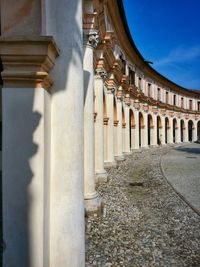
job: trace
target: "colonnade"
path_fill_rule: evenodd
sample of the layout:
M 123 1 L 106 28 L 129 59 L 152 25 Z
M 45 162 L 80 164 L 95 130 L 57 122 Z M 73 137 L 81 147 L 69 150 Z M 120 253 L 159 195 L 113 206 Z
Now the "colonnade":
M 140 148 L 148 148 L 152 146 L 156 146 L 186 142 L 191 142 L 197 140 L 198 134 L 198 126 L 200 123 L 192 114 L 188 116 L 186 113 L 177 113 L 173 111 L 156 108 L 145 103 L 140 102 L 136 99 L 131 98 L 129 94 L 124 92 L 123 88 L 115 83 L 114 76 L 111 74 L 108 75 L 104 69 L 100 68 L 95 71 L 93 87 L 94 86 L 93 96 L 90 100 L 90 113 L 93 107 L 93 118 L 90 118 L 90 126 L 86 123 L 88 118 L 85 111 L 85 127 L 87 127 L 86 140 L 88 137 L 88 127 L 90 127 L 91 135 L 88 140 L 90 147 L 89 151 L 85 150 L 86 155 L 84 159 L 88 161 L 85 164 L 86 172 L 88 167 L 87 164 L 94 166 L 89 179 L 93 182 L 93 192 L 98 201 L 94 200 L 86 206 L 86 210 L 96 212 L 100 210 L 101 206 L 101 202 L 95 190 L 95 184 L 99 182 L 107 182 L 107 175 L 106 168 L 116 166 L 117 162 L 125 159 L 125 156 L 130 154 Z M 87 180 L 89 176 L 85 176 L 85 192 L 87 192 Z M 87 152 L 89 157 L 94 154 L 94 165 L 92 164 L 93 159 L 87 158 Z

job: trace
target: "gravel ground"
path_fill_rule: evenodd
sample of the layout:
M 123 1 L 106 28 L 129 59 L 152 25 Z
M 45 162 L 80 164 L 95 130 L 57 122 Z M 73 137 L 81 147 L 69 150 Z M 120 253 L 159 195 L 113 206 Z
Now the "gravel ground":
M 98 186 L 97 190 L 104 200 L 105 205 L 103 214 L 99 217 L 93 215 L 86 219 L 86 267 L 93 267 L 97 266 L 106 267 L 112 267 L 116 266 L 131 267 L 193 267 L 200 267 L 200 217 L 176 194 L 163 177 L 160 168 L 160 156 L 173 148 L 167 147 L 161 148 L 153 148 L 146 150 L 135 152 L 123 162 L 119 163 L 117 168 L 113 168 L 109 170 L 109 182 Z

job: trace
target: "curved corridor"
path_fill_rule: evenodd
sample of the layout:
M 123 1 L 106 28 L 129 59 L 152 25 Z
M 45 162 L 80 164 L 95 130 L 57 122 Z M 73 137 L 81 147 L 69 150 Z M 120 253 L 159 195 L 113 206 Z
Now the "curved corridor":
M 160 167 L 160 157 L 166 153 L 174 151 L 174 147 L 164 147 L 160 148 L 151 148 L 147 150 L 143 149 L 127 157 L 125 161 L 119 163 L 117 168 L 112 168 L 108 170 L 109 183 L 98 185 L 98 193 L 103 197 L 105 204 L 103 216 L 99 217 L 93 215 L 86 219 L 86 266 L 105 266 L 109 267 L 119 266 L 128 267 L 155 266 L 164 267 L 168 266 L 181 267 L 200 266 L 200 257 L 199 253 L 200 249 L 200 218 L 176 193 L 163 177 Z

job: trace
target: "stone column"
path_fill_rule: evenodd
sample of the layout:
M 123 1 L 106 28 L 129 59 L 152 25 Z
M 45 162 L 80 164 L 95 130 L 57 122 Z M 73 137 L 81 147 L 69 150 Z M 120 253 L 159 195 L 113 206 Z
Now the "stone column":
M 103 100 L 104 80 L 105 76 L 106 78 L 106 74 L 105 70 L 101 69 L 97 69 L 96 71 L 95 80 L 95 112 L 97 112 L 97 115 L 95 125 L 95 163 L 96 181 L 101 182 L 106 182 L 108 174 L 104 168 L 104 123 L 103 104 Z
M 54 36 L 61 53 L 51 74 L 54 80 L 54 84 L 51 89 L 51 148 L 50 152 L 51 168 L 50 201 L 50 225 L 49 229 L 50 235 L 50 253 L 49 267 L 64 267 L 68 266 L 72 267 L 85 266 L 85 236 L 84 232 L 85 228 L 84 223 L 85 219 L 84 214 L 84 156 L 83 152 L 84 146 L 84 141 L 83 137 L 84 129 L 84 113 L 83 66 L 83 24 L 82 15 L 83 9 L 82 4 L 83 0 L 60 0 L 59 3 L 54 0 L 49 0 L 44 3 L 43 8 L 47 8 L 45 15 L 44 26 L 46 22 L 46 34 Z
M 125 159 L 122 150 L 123 141 L 122 136 L 122 88 L 120 87 L 117 92 L 117 111 L 118 125 L 116 129 L 117 129 L 117 152 L 115 156 L 115 159 L 119 161 L 120 161 Z
M 174 143 L 173 140 L 173 117 L 169 117 L 169 122 L 170 128 L 168 134 L 169 134 L 168 141 L 169 139 L 169 144 L 173 144 Z
M 125 103 L 124 108 L 125 118 L 126 128 L 124 130 L 124 153 L 127 154 L 131 154 L 130 145 L 130 106 L 129 108 L 130 104 L 130 97 L 128 93 L 125 97 Z
M 134 112 L 135 125 L 134 134 L 134 140 L 132 149 L 139 149 L 139 111 L 136 109 Z
M 157 126 L 158 128 L 157 123 L 157 117 L 155 113 L 152 117 L 153 117 L 153 127 L 152 131 L 153 129 L 152 133 L 153 131 L 152 138 L 152 144 L 153 146 L 157 146 L 158 145 L 157 142 Z
M 165 145 L 165 132 L 166 134 L 165 129 L 165 116 L 161 115 L 162 130 L 161 132 L 162 134 L 162 140 L 161 144 L 164 145 Z
M 176 142 L 179 143 L 181 142 L 181 131 L 180 120 L 181 119 L 177 118 L 177 123 L 176 136 Z
M 101 207 L 101 202 L 96 191 L 95 186 L 95 164 L 94 159 L 95 161 L 94 144 L 94 87 L 93 54 L 93 50 L 96 46 L 98 42 L 98 36 L 96 31 L 92 30 L 89 32 L 84 31 L 84 55 L 83 59 L 84 79 L 84 192 L 85 204 L 86 212 L 90 213 L 93 212 L 99 212 Z
M 188 129 L 188 120 L 183 121 L 185 122 L 185 142 L 189 142 Z
M 107 113 L 108 119 L 109 117 L 107 128 L 107 158 L 105 162 L 104 163 L 106 167 L 109 167 L 116 166 L 116 162 L 114 158 L 114 105 L 113 107 L 114 103 L 113 94 L 116 88 L 111 85 L 110 84 L 107 88 L 106 97 Z
M 148 148 L 148 116 L 147 112 L 145 112 L 143 113 L 144 121 L 144 128 L 142 130 L 143 132 L 142 137 L 143 135 L 142 141 L 142 145 L 140 145 L 144 148 Z
M 197 136 L 197 120 L 194 120 L 194 124 L 193 135 L 193 142 L 197 141 L 198 137 Z
M 104 117 L 104 164 L 106 163 L 108 158 L 107 155 L 107 149 L 108 145 L 107 143 L 108 129 L 108 123 L 109 119 L 108 117 Z
M 55 57 L 58 56 L 58 49 L 52 37 L 39 36 L 29 37 L 12 36 L 12 37 L 0 37 L 0 51 L 3 68 L 2 76 L 3 80 L 2 100 L 3 104 L 2 114 L 3 130 L 3 206 L 3 236 L 6 247 L 3 258 L 3 266 L 13 266 L 30 267 L 46 266 L 49 260 L 49 256 L 48 252 L 49 248 L 49 204 L 50 190 L 49 192 L 50 178 L 49 174 L 50 168 L 49 154 L 50 150 L 50 125 L 48 120 L 50 113 L 48 104 L 50 96 L 47 90 L 53 83 L 48 74 L 54 65 Z

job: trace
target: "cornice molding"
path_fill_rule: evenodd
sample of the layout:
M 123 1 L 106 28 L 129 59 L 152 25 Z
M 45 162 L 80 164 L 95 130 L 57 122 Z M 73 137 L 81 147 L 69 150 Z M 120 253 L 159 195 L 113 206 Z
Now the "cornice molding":
M 53 80 L 50 78 L 49 73 L 54 66 L 56 57 L 59 55 L 59 50 L 52 36 L 39 36 L 35 37 L 33 36 L 29 37 L 21 36 L 13 36 L 11 37 L 0 37 L 0 53 L 3 66 L 3 70 L 1 74 L 3 81 L 3 87 L 8 88 L 42 88 L 47 89 L 53 84 Z

